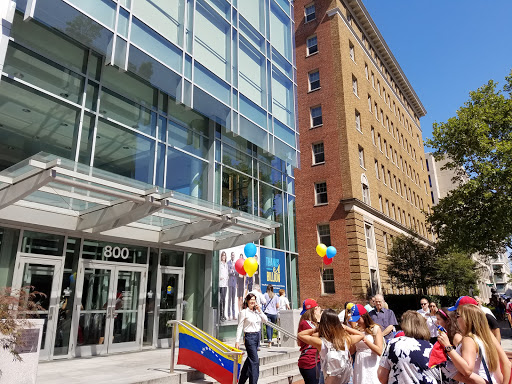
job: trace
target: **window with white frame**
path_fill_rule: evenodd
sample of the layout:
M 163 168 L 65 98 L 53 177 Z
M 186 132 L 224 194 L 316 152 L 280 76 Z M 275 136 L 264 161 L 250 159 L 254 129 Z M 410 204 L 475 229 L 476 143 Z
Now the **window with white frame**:
M 373 231 L 373 227 L 371 224 L 365 223 L 365 229 L 366 245 L 368 249 L 374 250 L 375 248 L 375 244 Z
M 385 169 L 384 165 L 381 165 L 382 180 L 384 183 L 385 185 L 386 183 L 386 178 Z
M 326 204 L 328 203 L 326 182 L 322 182 L 320 183 L 315 183 L 315 204 L 317 205 Z
M 379 166 L 378 161 L 379 160 L 375 159 L 375 168 L 376 178 L 379 179 Z
M 378 133 L 377 140 L 379 150 L 382 152 L 382 148 L 381 137 L 380 133 Z
M 391 173 L 389 169 L 387 172 L 389 185 L 392 190 L 392 184 Z
M 355 60 L 355 51 L 354 46 L 353 44 L 349 42 L 349 49 L 350 57 L 354 62 Z
M 311 72 L 308 74 L 309 82 L 309 90 L 312 91 L 320 88 L 320 77 L 318 69 L 317 71 Z
M 324 245 L 329 246 L 331 245 L 330 226 L 329 224 L 319 224 L 317 227 L 319 243 L 323 243 Z
M 360 114 L 356 109 L 355 114 L 355 125 L 357 130 L 361 132 L 361 118 Z
M 362 168 L 366 168 L 365 167 L 364 151 L 363 147 L 359 146 L 358 145 L 359 162 L 359 163 Z
M 399 207 L 398 206 L 397 213 L 397 221 L 400 223 L 402 223 L 401 215 L 401 211 Z
M 372 141 L 373 145 L 376 145 L 375 136 L 375 130 L 373 126 L 371 128 L 371 133 Z
M 322 272 L 322 279 L 323 293 L 326 294 L 334 294 L 335 290 L 334 273 L 332 268 L 324 268 Z
M 325 162 L 324 145 L 323 141 L 312 145 L 313 159 L 313 165 L 321 164 Z
M 317 39 L 317 35 L 310 37 L 307 40 L 307 55 L 310 55 L 315 53 L 318 52 Z
M 320 126 L 323 124 L 322 115 L 322 107 L 320 106 L 315 106 L 317 107 L 313 107 L 310 109 L 311 119 L 311 126 L 312 128 Z
M 305 7 L 305 23 L 312 21 L 316 18 L 315 11 L 315 5 L 313 4 L 310 5 Z
M 368 181 L 365 175 L 364 174 L 361 176 L 362 196 L 363 202 L 369 205 L 371 204 L 370 201 L 370 193 Z
M 368 107 L 371 114 L 372 112 L 372 102 L 371 97 L 368 93 Z
M 387 141 L 388 140 L 384 139 L 384 153 L 387 158 L 388 156 Z
M 377 88 L 379 96 L 381 95 L 380 80 L 377 80 Z
M 385 207 L 386 211 L 385 213 L 388 217 L 390 216 L 389 201 L 387 198 L 385 202 Z
M 371 290 L 371 294 L 374 295 L 378 294 L 380 291 L 379 281 L 378 277 L 378 273 L 376 269 L 371 268 L 370 271 L 370 280 Z
M 358 96 L 358 85 L 357 78 L 354 76 L 352 76 L 353 93 L 357 96 Z
M 396 214 L 395 205 L 396 204 L 392 203 L 391 216 L 394 221 L 396 218 Z
M 382 199 L 382 195 L 379 194 L 378 197 L 379 208 L 380 212 L 383 212 L 383 206 Z
M 365 76 L 368 81 L 369 78 L 369 73 L 368 66 L 365 62 Z
M 374 74 L 375 73 L 371 72 L 371 83 L 373 88 L 375 88 L 375 81 Z
M 387 233 L 385 232 L 383 232 L 383 237 L 384 253 L 387 255 L 389 252 L 387 237 Z

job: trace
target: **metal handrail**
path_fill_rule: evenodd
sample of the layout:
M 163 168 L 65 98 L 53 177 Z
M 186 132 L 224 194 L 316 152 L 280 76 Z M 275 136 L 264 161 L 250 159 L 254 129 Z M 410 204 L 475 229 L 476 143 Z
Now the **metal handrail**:
M 263 320 L 262 318 L 262 322 L 268 326 L 289 337 L 296 341 L 298 340 L 297 336 L 296 335 L 273 323 L 267 320 Z M 279 340 L 279 344 L 280 344 L 280 340 L 278 339 Z
M 171 358 L 170 373 L 174 373 L 175 347 L 177 325 L 181 325 L 184 327 L 204 342 L 209 345 L 215 346 L 217 348 L 221 349 L 224 354 L 229 355 L 243 355 L 242 351 L 238 352 L 230 350 L 220 343 L 220 341 L 203 331 L 196 327 L 190 323 L 184 320 L 169 320 L 166 324 L 173 326 L 172 335 Z M 235 357 L 233 363 L 233 384 L 237 384 L 238 368 L 237 370 L 238 359 L 239 358 Z

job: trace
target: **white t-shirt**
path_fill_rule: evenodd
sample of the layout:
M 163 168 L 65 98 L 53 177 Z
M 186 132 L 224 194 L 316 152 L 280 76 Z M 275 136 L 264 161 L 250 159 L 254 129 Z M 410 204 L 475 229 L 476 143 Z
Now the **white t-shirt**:
M 489 308 L 483 306 L 479 306 L 482 311 L 486 314 L 490 314 L 491 315 L 495 318 L 496 318 L 492 312 Z
M 279 312 L 283 310 L 287 310 L 290 306 L 289 300 L 288 300 L 286 296 L 279 296 L 279 306 L 278 310 Z

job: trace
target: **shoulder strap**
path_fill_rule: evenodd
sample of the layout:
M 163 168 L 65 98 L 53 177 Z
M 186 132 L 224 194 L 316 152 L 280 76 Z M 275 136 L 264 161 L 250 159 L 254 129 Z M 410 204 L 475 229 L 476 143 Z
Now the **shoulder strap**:
M 479 343 L 475 341 L 477 344 L 479 349 L 479 353 L 481 357 L 481 361 L 482 361 L 484 368 L 488 381 L 489 384 L 492 384 L 493 382 L 488 368 L 483 354 L 481 349 Z

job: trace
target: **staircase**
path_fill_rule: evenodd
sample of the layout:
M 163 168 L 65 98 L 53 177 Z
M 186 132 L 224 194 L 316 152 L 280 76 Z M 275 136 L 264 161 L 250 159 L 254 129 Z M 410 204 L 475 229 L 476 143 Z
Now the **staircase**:
M 298 348 L 273 347 L 269 348 L 262 347 L 258 353 L 260 364 L 260 374 L 258 384 L 292 384 L 303 380 L 298 368 L 297 363 L 300 353 Z M 192 370 L 187 372 L 177 373 L 170 377 L 166 383 L 177 384 L 218 384 L 216 380 L 198 371 Z

